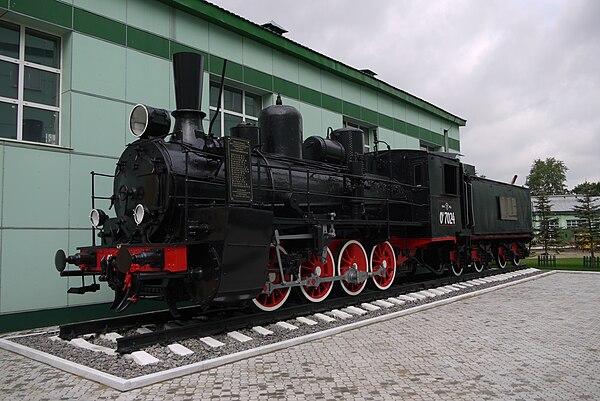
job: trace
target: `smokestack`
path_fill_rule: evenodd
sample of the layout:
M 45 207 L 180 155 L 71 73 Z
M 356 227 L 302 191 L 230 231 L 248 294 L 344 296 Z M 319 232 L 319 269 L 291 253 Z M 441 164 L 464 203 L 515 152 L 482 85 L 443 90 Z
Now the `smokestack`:
M 176 121 L 173 133 L 172 141 L 183 142 L 199 147 L 203 146 L 203 142 L 204 131 L 202 125 L 202 119 L 207 115 L 201 111 L 204 64 L 204 57 L 200 54 L 188 52 L 173 53 L 173 64 L 176 104 L 177 110 L 173 111 L 172 114 Z

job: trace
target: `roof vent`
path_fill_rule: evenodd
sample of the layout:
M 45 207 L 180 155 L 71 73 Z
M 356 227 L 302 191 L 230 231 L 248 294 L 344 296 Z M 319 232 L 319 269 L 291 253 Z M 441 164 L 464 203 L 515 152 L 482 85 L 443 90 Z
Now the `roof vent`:
M 278 35 L 282 35 L 288 32 L 288 31 L 274 21 L 272 20 L 260 26 Z
M 371 77 L 374 77 L 378 74 L 373 71 L 369 69 L 362 69 L 359 71 Z

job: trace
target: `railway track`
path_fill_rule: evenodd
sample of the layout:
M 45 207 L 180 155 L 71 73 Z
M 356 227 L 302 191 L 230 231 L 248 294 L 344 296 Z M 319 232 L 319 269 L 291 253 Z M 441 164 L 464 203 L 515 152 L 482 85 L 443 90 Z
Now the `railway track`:
M 168 344 L 193 337 L 204 337 L 249 328 L 253 326 L 262 326 L 281 321 L 337 310 L 388 298 L 392 298 L 412 293 L 507 273 L 527 268 L 527 266 L 486 269 L 481 273 L 465 273 L 459 277 L 452 276 L 438 277 L 422 281 L 423 276 L 418 276 L 414 282 L 407 282 L 393 286 L 386 291 L 367 289 L 357 296 L 345 296 L 331 297 L 319 303 L 292 303 L 274 312 L 257 312 L 247 308 L 214 308 L 206 310 L 194 307 L 181 308 L 182 318 L 175 320 L 168 311 L 151 312 L 142 314 L 87 321 L 60 326 L 59 338 L 69 340 L 90 333 L 105 333 L 137 328 L 149 324 L 168 327 L 157 331 L 132 334 L 116 339 L 116 351 L 121 354 L 127 354 L 157 344 Z

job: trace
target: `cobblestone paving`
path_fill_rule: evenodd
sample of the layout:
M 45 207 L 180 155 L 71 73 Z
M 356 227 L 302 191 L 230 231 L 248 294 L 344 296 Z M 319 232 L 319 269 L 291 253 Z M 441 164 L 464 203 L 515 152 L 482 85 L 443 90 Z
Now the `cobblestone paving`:
M 480 296 L 277 352 L 129 392 L 122 393 L 0 349 L 0 400 L 201 400 L 224 399 L 256 400 L 260 399 L 363 400 L 600 400 L 600 274 L 573 274 L 561 273 Z

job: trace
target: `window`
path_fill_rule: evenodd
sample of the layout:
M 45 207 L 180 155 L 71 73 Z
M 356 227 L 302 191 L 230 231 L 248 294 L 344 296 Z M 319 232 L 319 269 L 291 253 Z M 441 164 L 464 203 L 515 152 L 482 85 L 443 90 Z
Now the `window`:
M 566 220 L 566 225 L 568 229 L 575 229 L 581 227 L 585 225 L 585 221 L 581 220 L 575 220 L 570 219 Z
M 453 165 L 444 164 L 443 168 L 444 176 L 444 193 L 451 195 L 458 195 L 458 167 Z
M 59 145 L 60 80 L 60 39 L 56 37 L 24 27 L 0 21 L 0 138 Z
M 413 165 L 413 184 L 416 186 L 421 186 L 424 184 L 423 175 L 423 164 Z
M 248 92 L 244 90 L 233 88 L 226 85 L 223 90 L 221 99 L 219 99 L 220 85 L 215 82 L 211 82 L 210 87 L 210 118 L 211 121 L 216 112 L 218 104 L 221 103 L 221 108 L 212 129 L 213 133 L 218 136 L 228 136 L 230 128 L 234 127 L 240 123 L 245 122 L 258 122 L 258 117 L 262 108 L 262 101 L 260 96 Z
M 440 147 L 438 146 L 432 145 L 426 142 L 422 141 L 420 141 L 420 150 L 428 151 L 429 152 L 433 152 L 440 151 Z
M 371 138 L 375 132 L 376 128 L 366 127 L 366 126 L 344 120 L 343 125 L 345 127 L 350 127 L 357 128 L 363 131 L 364 152 L 371 152 Z

